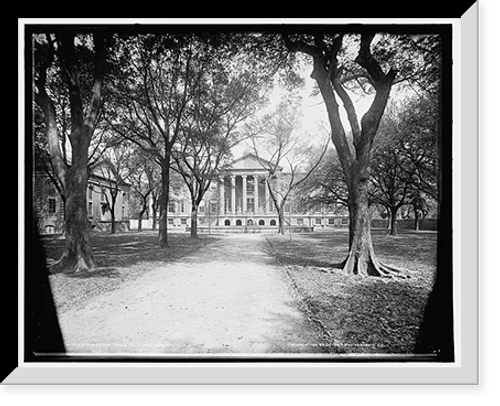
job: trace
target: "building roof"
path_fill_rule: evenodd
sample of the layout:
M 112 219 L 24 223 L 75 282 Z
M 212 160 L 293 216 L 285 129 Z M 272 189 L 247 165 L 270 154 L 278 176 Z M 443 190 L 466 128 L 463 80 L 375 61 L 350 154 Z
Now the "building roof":
M 253 151 L 245 150 L 242 156 L 233 161 L 230 166 L 230 170 L 243 171 L 266 171 L 272 166 L 271 162 L 267 160 L 257 156 Z M 283 168 L 279 166 L 278 169 L 282 170 Z M 268 167 L 261 165 L 269 165 Z

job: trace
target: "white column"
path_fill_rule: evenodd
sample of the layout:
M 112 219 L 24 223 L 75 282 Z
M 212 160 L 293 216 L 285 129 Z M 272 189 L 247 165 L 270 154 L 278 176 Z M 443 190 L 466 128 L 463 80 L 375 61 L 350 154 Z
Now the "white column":
M 220 185 L 219 183 L 220 189 L 220 208 L 219 213 L 222 215 L 226 214 L 225 213 L 225 188 L 224 177 L 220 178 Z
M 236 214 L 236 194 L 235 175 L 231 176 L 231 212 L 233 215 Z
M 257 214 L 258 214 L 258 208 L 259 206 L 258 201 L 259 197 L 258 188 L 259 184 L 258 182 L 259 180 L 258 175 L 254 175 L 254 213 Z
M 247 209 L 247 185 L 246 183 L 247 179 L 247 175 L 242 175 L 242 208 L 243 214 L 246 213 Z
M 267 180 L 264 184 L 265 190 L 265 214 L 268 214 L 269 206 L 269 191 L 267 183 Z

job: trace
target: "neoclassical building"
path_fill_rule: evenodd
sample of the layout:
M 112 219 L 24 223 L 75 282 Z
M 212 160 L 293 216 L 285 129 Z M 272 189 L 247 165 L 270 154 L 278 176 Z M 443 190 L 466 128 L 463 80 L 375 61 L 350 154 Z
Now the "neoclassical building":
M 267 169 L 262 166 L 253 152 L 246 150 L 241 157 L 237 158 L 212 184 L 199 208 L 198 217 L 198 231 L 203 232 L 253 232 L 277 230 L 278 222 L 278 216 L 266 184 Z M 287 228 L 290 224 L 295 231 L 309 231 L 317 227 L 329 227 L 347 225 L 347 216 L 340 216 L 333 213 L 332 207 L 326 206 L 319 206 L 313 210 L 306 210 L 296 205 L 292 199 L 285 207 L 285 221 Z M 184 231 L 190 224 L 190 215 L 191 205 L 187 194 L 178 193 L 176 197 L 172 197 L 169 205 L 168 224 L 172 230 Z M 143 219 L 142 224 L 144 228 L 151 227 L 152 219 Z M 135 229 L 137 225 L 137 220 L 131 220 L 131 228 Z

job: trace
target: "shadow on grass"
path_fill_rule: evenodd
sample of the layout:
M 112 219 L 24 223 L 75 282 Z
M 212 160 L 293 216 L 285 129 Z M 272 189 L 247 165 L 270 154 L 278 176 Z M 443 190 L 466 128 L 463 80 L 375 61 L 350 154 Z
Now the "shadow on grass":
M 116 268 L 110 267 L 104 267 L 95 269 L 91 272 L 84 272 L 78 273 L 68 274 L 68 277 L 79 279 L 83 279 L 99 277 L 106 278 L 115 278 L 117 279 L 122 277 L 120 272 Z
M 91 239 L 95 261 L 97 268 L 88 273 L 68 274 L 68 276 L 81 279 L 97 277 L 110 278 L 120 278 L 120 268 L 126 268 L 141 265 L 154 264 L 158 266 L 179 260 L 214 242 L 218 238 L 214 236 L 206 236 L 196 239 L 191 239 L 188 234 L 169 234 L 169 247 L 165 248 L 157 246 L 157 232 L 146 231 L 116 234 L 92 234 Z M 65 245 L 64 239 L 55 237 L 44 237 L 43 242 L 48 262 L 54 262 L 62 255 Z

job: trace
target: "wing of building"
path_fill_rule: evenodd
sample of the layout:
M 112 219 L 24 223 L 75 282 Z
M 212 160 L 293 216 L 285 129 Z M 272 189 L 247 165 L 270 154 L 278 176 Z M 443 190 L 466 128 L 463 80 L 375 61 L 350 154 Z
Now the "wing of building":
M 111 172 L 101 165 L 97 165 L 90 171 L 87 189 L 87 209 L 88 217 L 93 229 L 97 231 L 107 231 L 111 230 L 112 214 L 111 209 L 114 208 L 114 220 L 117 231 L 126 231 L 130 229 L 128 214 L 128 197 L 130 185 L 125 182 L 117 181 Z M 38 166 L 34 172 L 35 198 L 34 204 L 39 234 L 55 234 L 64 232 L 64 202 L 54 183 L 50 174 L 43 166 Z

